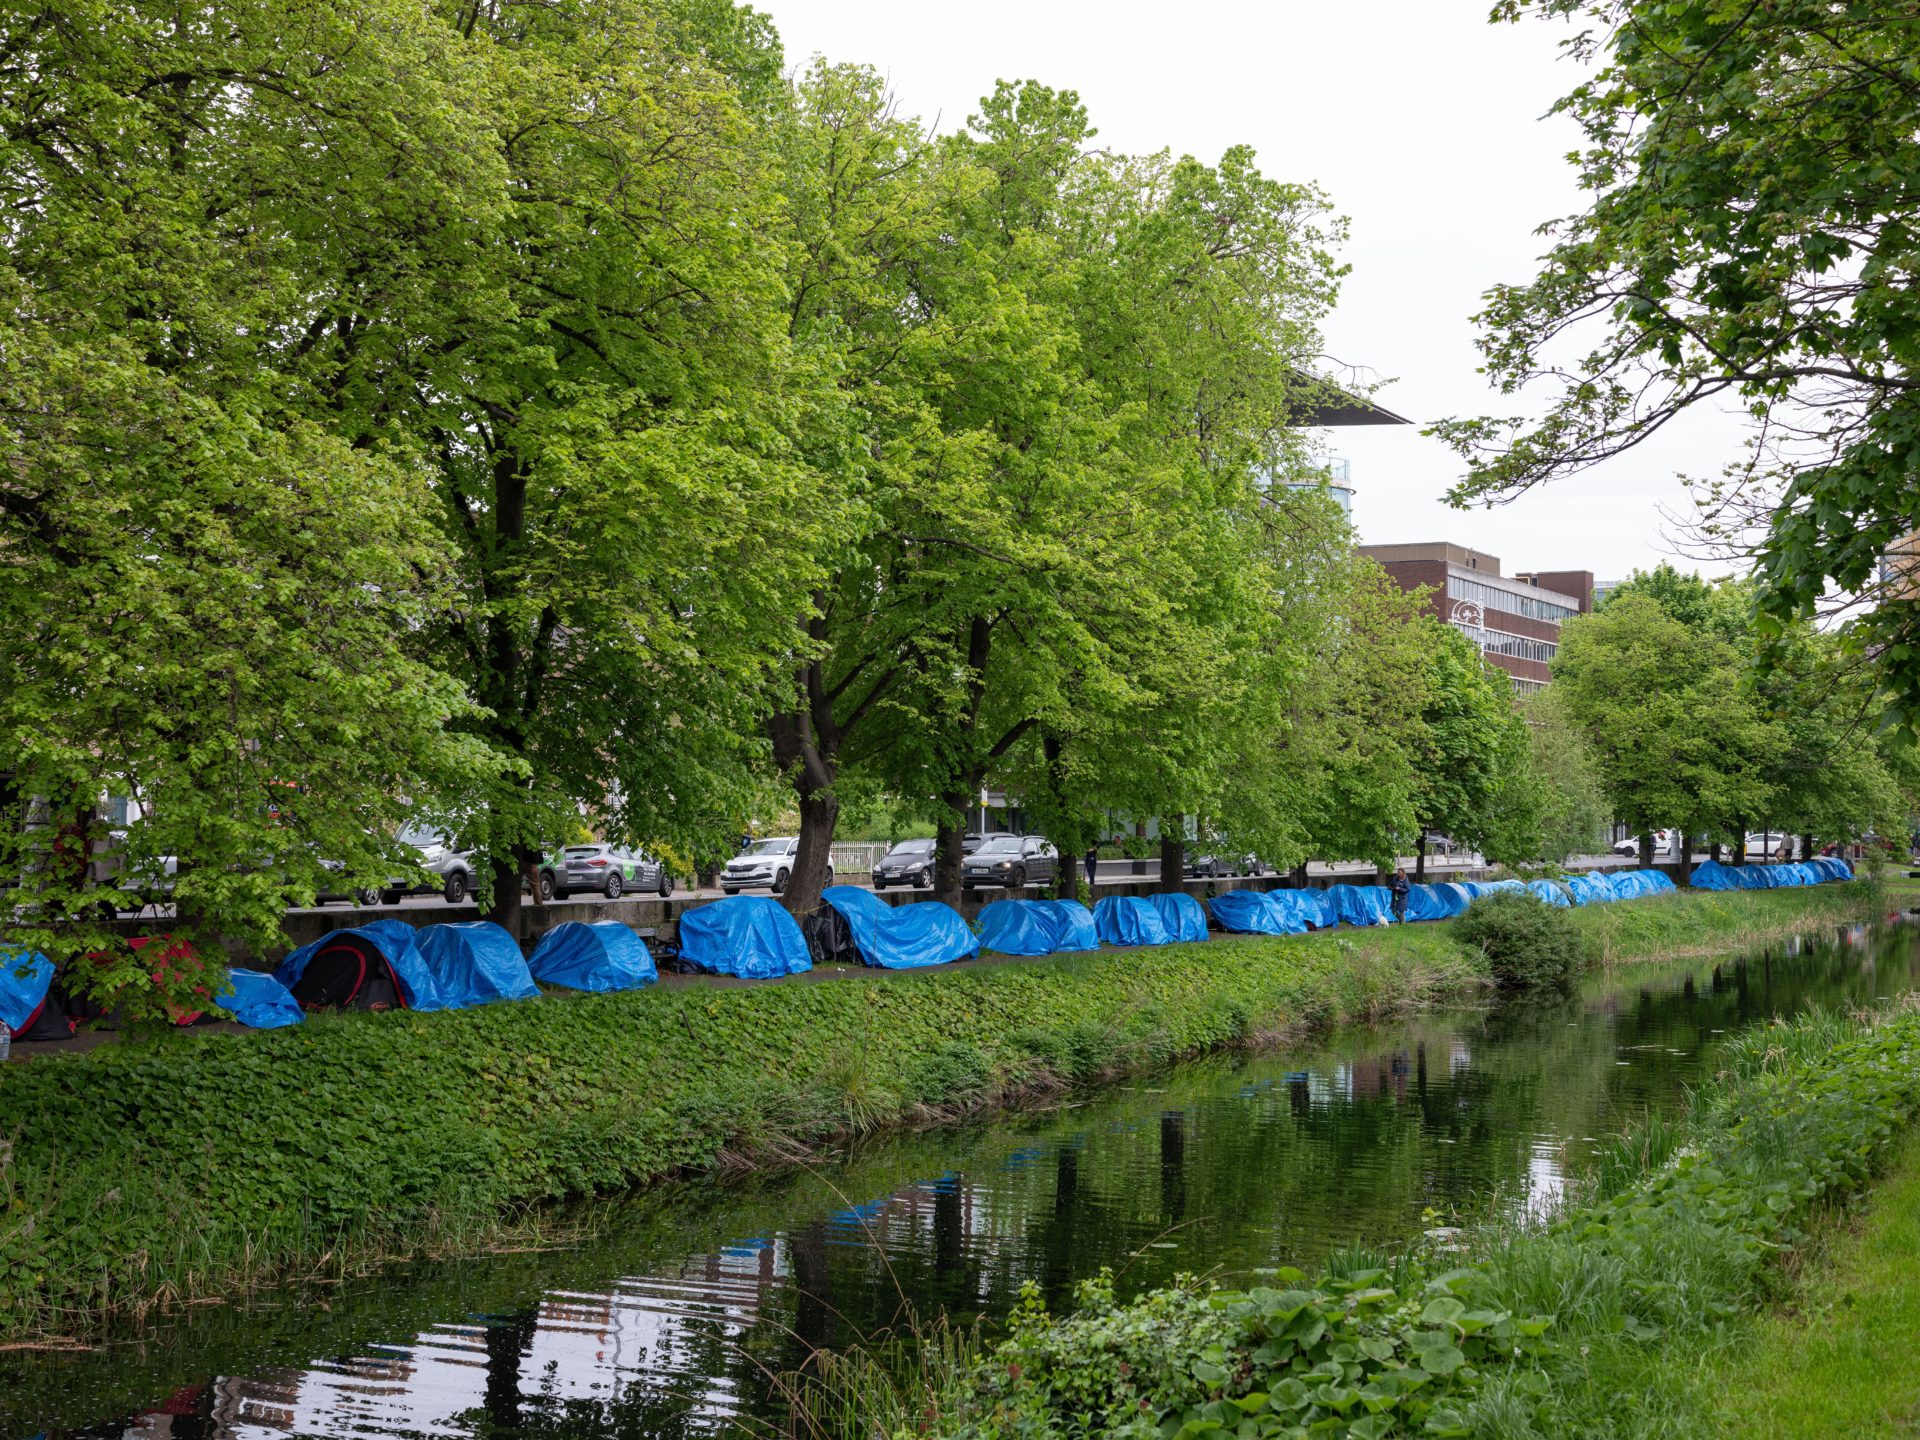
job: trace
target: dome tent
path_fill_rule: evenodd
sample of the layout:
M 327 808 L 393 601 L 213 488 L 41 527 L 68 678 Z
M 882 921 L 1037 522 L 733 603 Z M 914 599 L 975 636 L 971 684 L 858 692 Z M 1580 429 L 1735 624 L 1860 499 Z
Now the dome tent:
M 1282 935 L 1306 933 L 1308 924 L 1300 908 L 1285 902 L 1280 897 L 1298 894 L 1292 891 L 1261 892 L 1248 889 L 1232 889 L 1212 898 L 1207 904 L 1211 914 L 1224 930 L 1232 933 Z
M 1157 946 L 1171 943 L 1171 938 L 1152 902 L 1137 896 L 1110 896 L 1099 901 L 1094 908 L 1096 928 L 1101 940 L 1111 944 L 1135 946 Z
M 272 974 L 306 1010 L 344 1008 L 371 1010 L 402 1008 L 427 1011 L 446 1008 L 418 949 L 416 928 L 396 919 L 385 919 L 358 927 L 335 931 L 289 953 Z
M 541 937 L 527 966 L 535 981 L 577 990 L 598 993 L 637 989 L 657 982 L 657 967 L 643 939 L 627 925 L 613 919 L 590 922 L 568 921 L 554 927 Z
M 980 948 L 1007 955 L 1028 956 L 1099 950 L 1099 941 L 1092 913 L 1081 902 L 1068 900 L 1042 901 L 1009 899 L 991 902 L 979 912 Z
M 682 959 L 703 972 L 742 978 L 775 978 L 812 969 L 808 947 L 797 922 L 779 902 L 768 897 L 741 895 L 688 909 L 679 919 L 678 928 Z
M 1327 888 L 1326 896 L 1340 922 L 1357 925 L 1382 925 L 1392 923 L 1391 908 L 1391 892 L 1384 886 L 1358 886 L 1347 884 L 1337 884 Z
M 978 956 L 981 943 L 956 910 L 940 901 L 924 900 L 893 907 L 869 890 L 837 884 L 822 891 L 823 901 L 844 916 L 863 964 L 888 969 L 921 968 Z
M 1574 905 L 1581 906 L 1597 903 L 1610 903 L 1618 898 L 1608 876 L 1599 872 L 1572 875 L 1567 882 L 1567 889 Z
M 1563 908 L 1571 907 L 1572 902 L 1569 893 L 1565 887 L 1554 881 L 1546 879 L 1537 879 L 1527 883 L 1525 887 L 1528 892 L 1548 905 Z
M 30 1041 L 71 1038 L 75 1025 L 62 1006 L 53 983 L 55 968 L 50 960 L 38 951 L 0 949 L 0 1024 L 13 1040 Z
M 1208 937 L 1207 918 L 1198 901 L 1191 894 L 1183 891 L 1156 893 L 1148 898 L 1158 913 L 1163 926 L 1171 939 L 1177 942 L 1205 941 Z
M 441 1001 L 447 1008 L 462 1008 L 501 1000 L 538 998 L 539 993 L 518 944 L 504 928 L 490 921 L 433 924 L 418 931 L 417 946 Z

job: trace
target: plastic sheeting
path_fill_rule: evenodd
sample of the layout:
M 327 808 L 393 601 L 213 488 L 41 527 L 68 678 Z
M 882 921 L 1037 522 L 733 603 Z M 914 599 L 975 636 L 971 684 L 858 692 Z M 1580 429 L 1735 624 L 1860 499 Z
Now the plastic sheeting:
M 444 1007 L 460 1008 L 502 1000 L 535 998 L 540 994 L 517 943 L 505 929 L 490 921 L 433 924 L 418 931 L 416 943 Z
M 981 948 L 1005 955 L 1037 956 L 1055 953 L 1099 950 L 1099 942 L 1092 912 L 1078 901 L 999 900 L 987 904 L 978 914 Z
M 1711 891 L 1749 890 L 1811 885 L 1850 878 L 1851 873 L 1844 861 L 1829 857 L 1819 857 L 1810 861 L 1768 865 L 1728 866 L 1709 860 L 1694 867 L 1690 883 L 1693 888 Z
M 214 999 L 216 1005 L 231 1012 L 238 1022 L 253 1028 L 265 1029 L 280 1028 L 303 1023 L 305 1014 L 286 986 L 269 974 L 246 969 L 234 969 L 229 972 L 229 985 Z
M 735 896 L 690 909 L 679 919 L 679 941 L 683 960 L 708 973 L 748 978 L 773 978 L 810 970 L 812 961 L 798 924 L 779 902 L 764 896 Z
M 385 956 L 405 993 L 402 997 L 408 1009 L 428 1011 L 452 1008 L 441 996 L 433 976 L 419 952 L 418 939 L 420 932 L 406 922 L 395 919 L 383 919 L 360 927 L 334 932 L 297 949 L 284 958 L 273 973 L 273 978 L 290 991 L 295 989 L 311 957 L 329 942 L 343 935 L 359 936 L 369 942 Z
M 1522 892 L 1528 889 L 1527 883 L 1514 878 L 1500 880 L 1481 882 L 1475 887 L 1475 898 L 1491 894 Z
M 658 980 L 657 968 L 645 941 L 627 925 L 613 919 L 590 922 L 569 921 L 556 926 L 541 937 L 527 966 L 536 981 L 588 992 L 608 992 L 641 988 Z
M 822 900 L 845 917 L 862 961 L 869 966 L 891 969 L 922 968 L 977 956 L 982 944 L 957 911 L 942 902 L 926 900 L 893 907 L 867 889 L 850 886 L 831 886 L 822 892 Z
M 1572 904 L 1570 894 L 1561 884 L 1548 879 L 1537 879 L 1527 883 L 1525 887 L 1527 891 L 1548 905 L 1568 909 Z
M 1138 896 L 1111 896 L 1098 901 L 1093 910 L 1097 933 L 1102 941 L 1113 944 L 1135 946 L 1141 945 L 1156 946 L 1171 943 L 1172 938 L 1162 921 L 1159 912 L 1149 900 Z
M 1357 925 L 1383 925 L 1392 923 L 1391 894 L 1386 886 L 1360 886 L 1337 884 L 1327 888 L 1326 896 L 1340 922 Z
M 1299 908 L 1286 903 L 1280 898 L 1301 892 L 1283 890 L 1260 892 L 1247 889 L 1232 889 L 1214 897 L 1207 903 L 1212 915 L 1224 930 L 1235 933 L 1281 935 L 1305 933 L 1308 928 L 1306 918 Z
M 1596 872 L 1572 875 L 1567 882 L 1567 887 L 1574 905 L 1581 906 L 1596 903 L 1610 903 L 1619 898 L 1610 882 L 1610 877 L 1603 873 Z
M 1422 922 L 1443 920 L 1462 913 L 1471 900 L 1460 886 L 1451 884 L 1417 884 L 1410 887 L 1406 914 L 1409 922 Z
M 1163 926 L 1171 939 L 1177 942 L 1205 941 L 1208 937 L 1207 917 L 1196 898 L 1185 891 L 1172 893 L 1156 893 L 1148 898 L 1158 913 Z
M 55 971 L 52 962 L 38 951 L 0 951 L 0 1022 L 16 1033 L 24 1032 L 45 1001 Z
M 1447 907 L 1446 913 L 1448 917 L 1460 915 L 1470 906 L 1473 896 L 1464 885 L 1452 882 L 1441 882 L 1430 886 L 1436 896 L 1441 897 Z

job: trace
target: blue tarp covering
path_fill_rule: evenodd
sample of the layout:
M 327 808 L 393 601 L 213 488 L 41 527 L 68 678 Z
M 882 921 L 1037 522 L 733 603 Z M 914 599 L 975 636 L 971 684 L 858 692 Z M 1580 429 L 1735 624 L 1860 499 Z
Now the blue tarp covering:
M 1194 896 L 1184 891 L 1175 893 L 1157 893 L 1149 897 L 1169 937 L 1176 942 L 1205 941 L 1208 937 L 1208 927 L 1205 913 Z
M 360 937 L 373 944 L 388 960 L 404 991 L 403 999 L 408 1008 L 423 1011 L 453 1008 L 441 996 L 433 978 L 418 949 L 419 931 L 405 922 L 395 919 L 384 919 L 351 929 L 334 932 L 297 949 L 284 958 L 272 974 L 289 992 L 294 989 L 312 956 L 330 941 L 344 935 Z
M 501 1000 L 537 998 L 539 992 L 517 943 L 505 929 L 490 921 L 434 924 L 419 930 L 416 943 L 442 1003 L 449 1008 L 459 1008 Z
M 1390 891 L 1384 886 L 1360 886 L 1337 884 L 1327 888 L 1326 897 L 1340 922 L 1358 925 L 1379 925 L 1392 923 Z
M 1845 862 L 1829 857 L 1818 857 L 1810 861 L 1768 865 L 1726 866 L 1710 860 L 1695 867 L 1690 881 L 1693 888 L 1711 891 L 1747 890 L 1812 885 L 1850 878 L 1851 873 Z
M 300 1024 L 304 1019 L 303 1011 L 286 986 L 271 975 L 247 969 L 234 969 L 229 972 L 229 985 L 215 1000 L 216 1005 L 230 1011 L 239 1023 L 255 1028 L 268 1029 Z
M 54 965 L 38 951 L 0 951 L 0 1022 L 13 1031 L 23 1031 L 44 1002 L 54 973 Z
M 1527 883 L 1526 887 L 1527 891 L 1549 905 L 1564 908 L 1568 907 L 1573 903 L 1566 889 L 1555 881 L 1544 879 L 1538 879 Z
M 957 911 L 944 903 L 930 900 L 896 906 L 890 905 L 868 890 L 850 886 L 829 886 L 821 897 L 845 918 L 864 964 L 889 969 L 920 968 L 978 956 L 981 943 Z
M 1821 874 L 1824 880 L 1841 881 L 1852 879 L 1852 870 L 1846 861 L 1838 857 L 1820 856 L 1807 862 Z
M 1410 886 L 1407 911 L 1408 921 L 1437 921 L 1457 916 L 1467 908 L 1472 898 L 1463 886 L 1453 883 L 1428 884 Z
M 1008 955 L 1035 956 L 1061 952 L 1098 950 L 1099 943 L 1092 913 L 1078 901 L 998 900 L 986 905 L 978 915 L 981 948 Z
M 1649 893 L 1672 893 L 1677 889 L 1671 877 L 1664 872 L 1656 869 L 1643 869 L 1632 873 L 1645 877 Z
M 1693 868 L 1690 883 L 1692 888 L 1709 891 L 1727 891 L 1744 888 L 1731 869 L 1710 859 Z
M 657 967 L 643 939 L 629 927 L 613 919 L 588 923 L 573 921 L 560 924 L 542 936 L 527 965 L 535 980 L 582 991 L 601 992 L 637 989 L 658 981 Z
M 1617 898 L 1608 876 L 1602 873 L 1588 873 L 1572 875 L 1566 883 L 1574 905 L 1579 906 L 1595 903 L 1610 903 Z
M 1476 897 L 1492 894 L 1525 891 L 1527 887 L 1526 883 L 1513 878 L 1493 881 L 1480 882 L 1475 889 Z
M 1233 889 L 1214 897 L 1207 903 L 1211 913 L 1224 930 L 1235 933 L 1280 935 L 1306 933 L 1307 922 L 1300 909 L 1284 902 L 1281 897 L 1296 895 L 1301 892 L 1284 890 L 1261 892 L 1245 889 Z
M 1093 911 L 1098 935 L 1103 942 L 1122 945 L 1162 945 L 1170 943 L 1172 938 L 1162 922 L 1158 911 L 1150 901 L 1140 896 L 1109 897 L 1099 900 Z
M 1328 890 L 1314 887 L 1296 888 L 1269 892 L 1279 898 L 1278 902 L 1289 906 L 1308 924 L 1316 929 L 1334 928 L 1340 920 Z
M 796 921 L 777 901 L 765 896 L 735 896 L 686 911 L 679 920 L 679 941 L 683 958 L 702 971 L 746 978 L 771 978 L 810 970 L 811 962 L 807 945 Z

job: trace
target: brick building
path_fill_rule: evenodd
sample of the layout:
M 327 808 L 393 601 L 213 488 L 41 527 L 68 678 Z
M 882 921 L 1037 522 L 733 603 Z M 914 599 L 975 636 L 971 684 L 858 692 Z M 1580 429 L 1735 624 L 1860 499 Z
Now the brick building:
M 1549 663 L 1557 650 L 1561 622 L 1574 615 L 1590 613 L 1594 605 L 1594 575 L 1585 571 L 1535 571 L 1502 576 L 1499 558 L 1469 548 L 1443 542 L 1361 546 L 1359 551 L 1375 560 L 1406 590 L 1429 587 L 1432 614 L 1462 630 L 1494 663 L 1509 674 L 1518 693 L 1534 693 L 1550 680 Z

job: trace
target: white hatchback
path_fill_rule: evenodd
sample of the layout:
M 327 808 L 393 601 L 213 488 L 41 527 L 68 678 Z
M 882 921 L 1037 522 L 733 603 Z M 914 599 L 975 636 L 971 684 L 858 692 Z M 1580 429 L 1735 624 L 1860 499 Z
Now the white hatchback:
M 727 863 L 720 876 L 720 887 L 726 895 L 738 894 L 740 890 L 767 887 L 776 895 L 784 892 L 792 871 L 798 848 L 798 837 L 775 837 L 756 841 Z M 834 870 L 829 862 L 826 878 L 826 885 L 834 884 Z

